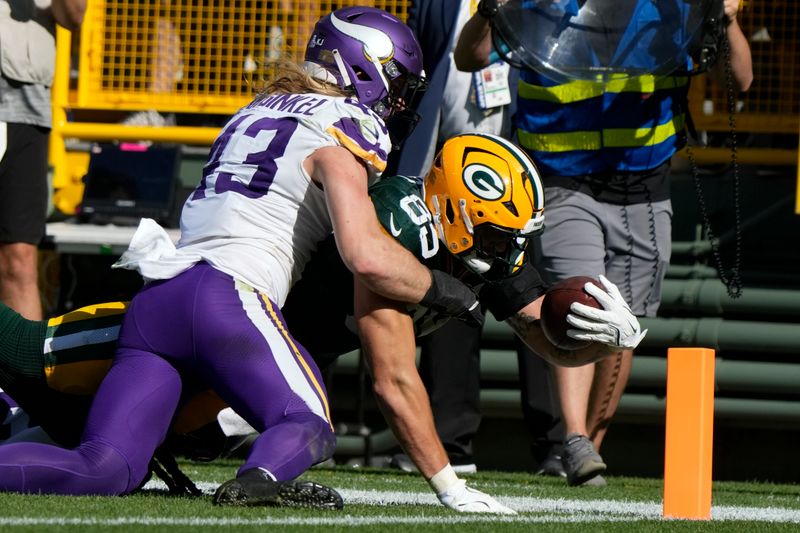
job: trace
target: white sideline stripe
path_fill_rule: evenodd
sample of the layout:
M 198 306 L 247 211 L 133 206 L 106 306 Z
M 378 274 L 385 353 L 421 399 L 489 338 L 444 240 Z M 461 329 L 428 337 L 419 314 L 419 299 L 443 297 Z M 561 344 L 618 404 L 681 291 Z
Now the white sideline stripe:
M 599 520 L 609 520 L 613 517 L 615 521 L 634 520 L 662 520 L 663 506 L 661 502 L 636 502 L 620 500 L 579 500 L 505 496 L 495 498 L 501 503 L 519 512 L 554 513 L 565 515 L 577 515 L 578 521 L 588 521 L 593 517 Z M 800 510 L 770 507 L 712 506 L 712 519 L 718 521 L 756 521 L 790 523 L 800 523 Z M 394 491 L 345 490 L 339 490 L 346 503 L 372 505 L 439 505 L 438 501 L 432 493 L 414 493 Z
M 297 517 L 267 517 L 254 519 L 232 518 L 190 518 L 144 517 L 139 516 L 111 518 L 106 519 L 86 517 L 77 518 L 9 517 L 0 517 L 0 526 L 8 527 L 19 526 L 60 526 L 71 525 L 94 526 L 124 526 L 133 525 L 156 526 L 190 526 L 197 527 L 287 525 L 312 526 L 335 526 L 339 525 L 358 526 L 369 526 L 385 524 L 405 524 L 412 525 L 435 524 L 502 523 L 550 523 L 629 522 L 641 520 L 652 520 L 652 517 L 630 515 L 626 516 L 618 516 L 593 513 L 581 513 L 569 515 L 519 515 L 515 516 L 497 515 L 479 515 L 420 516 L 416 517 L 385 515 L 380 515 L 365 517 L 346 515 L 303 518 Z M 758 520 L 756 516 L 746 515 L 741 520 Z M 775 522 L 787 522 L 792 520 L 771 520 Z M 786 511 L 779 509 L 771 509 L 775 511 Z
M 564 516 L 512 517 L 497 515 L 458 515 L 454 517 L 467 522 L 480 522 L 491 516 L 492 521 L 503 520 L 529 522 L 568 522 L 662 520 L 662 502 L 637 502 L 621 500 L 580 500 L 506 496 L 500 496 L 495 499 L 521 513 L 551 513 Z M 338 489 L 346 504 L 357 504 L 377 506 L 396 505 L 441 505 L 432 492 L 416 492 Z M 800 523 L 800 510 L 774 507 L 717 506 L 712 506 L 712 519 L 716 521 L 750 521 L 784 523 Z M 205 494 L 212 494 L 219 487 L 217 483 L 201 482 L 196 484 Z M 427 521 L 417 523 L 449 523 L 450 517 L 415 517 Z M 152 480 L 144 488 L 165 490 L 166 486 L 159 480 Z M 398 517 L 383 517 L 388 521 L 379 523 L 405 522 Z
M 149 517 L 124 517 L 104 519 L 92 518 L 50 518 L 0 517 L 0 526 L 64 526 L 68 525 L 97 526 L 122 526 L 135 525 L 158 526 L 191 526 L 198 527 L 282 525 L 323 526 L 345 525 L 350 526 L 371 526 L 385 524 L 403 524 L 418 525 L 425 524 L 506 523 L 564 523 L 587 522 L 621 522 L 639 520 L 633 517 L 605 517 L 593 515 L 579 516 L 547 516 L 525 515 L 514 516 L 492 515 L 461 515 L 452 516 L 410 517 L 403 516 L 381 515 L 365 517 L 342 515 L 344 516 L 302 518 L 298 517 L 245 519 L 233 518 L 171 518 Z

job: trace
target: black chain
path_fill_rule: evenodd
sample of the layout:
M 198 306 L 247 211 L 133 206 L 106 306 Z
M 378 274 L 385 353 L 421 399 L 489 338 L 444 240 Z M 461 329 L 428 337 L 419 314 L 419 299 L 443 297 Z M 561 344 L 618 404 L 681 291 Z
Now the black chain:
M 740 276 L 742 235 L 741 230 L 740 185 L 740 178 L 737 154 L 737 143 L 735 115 L 736 111 L 736 95 L 734 89 L 730 45 L 726 38 L 721 40 L 725 65 L 725 76 L 731 145 L 731 159 L 733 175 L 734 213 L 734 251 L 733 266 L 729 272 L 724 268 L 719 248 L 719 240 L 712 230 L 696 161 L 690 146 L 687 145 L 687 154 L 690 164 L 702 218 L 702 224 L 710 243 L 711 249 L 719 277 L 725 286 L 729 297 L 734 299 L 740 297 L 742 293 L 742 282 Z

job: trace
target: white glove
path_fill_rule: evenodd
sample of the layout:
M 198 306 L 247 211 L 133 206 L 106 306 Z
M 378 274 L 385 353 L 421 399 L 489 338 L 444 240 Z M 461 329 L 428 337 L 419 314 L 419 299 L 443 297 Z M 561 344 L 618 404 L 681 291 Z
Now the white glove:
M 466 486 L 466 480 L 460 479 L 444 491 L 437 495 L 440 501 L 446 506 L 458 512 L 473 513 L 517 514 L 515 511 L 501 504 L 490 496 L 484 493 Z
M 568 337 L 578 340 L 602 343 L 619 350 L 636 348 L 645 336 L 648 330 L 642 331 L 639 322 L 615 285 L 602 275 L 598 277 L 605 288 L 604 290 L 592 283 L 587 283 L 584 288 L 589 294 L 596 298 L 604 309 L 598 309 L 576 302 L 571 304 L 570 311 L 566 319 L 568 323 L 576 328 L 567 330 Z

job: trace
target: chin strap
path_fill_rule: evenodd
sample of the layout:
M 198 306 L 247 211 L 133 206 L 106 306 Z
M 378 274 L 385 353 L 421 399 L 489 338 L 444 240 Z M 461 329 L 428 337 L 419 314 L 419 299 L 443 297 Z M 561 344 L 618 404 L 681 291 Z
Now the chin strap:
M 348 73 L 344 62 L 337 48 L 331 51 L 337 65 L 337 67 L 342 78 L 342 82 L 344 87 L 349 87 L 353 84 Z

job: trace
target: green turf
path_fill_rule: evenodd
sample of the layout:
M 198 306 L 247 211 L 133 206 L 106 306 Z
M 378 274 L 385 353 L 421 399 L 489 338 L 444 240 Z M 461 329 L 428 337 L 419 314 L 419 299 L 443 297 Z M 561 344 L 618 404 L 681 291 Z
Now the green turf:
M 608 486 L 601 488 L 568 488 L 562 479 L 535 477 L 523 473 L 481 472 L 468 478 L 470 485 L 495 495 L 510 505 L 527 505 L 531 502 L 546 502 L 557 509 L 528 508 L 511 518 L 457 514 L 432 501 L 429 487 L 419 476 L 378 469 L 351 469 L 340 467 L 313 470 L 303 477 L 341 489 L 347 502 L 344 511 L 317 511 L 270 508 L 220 508 L 212 505 L 210 495 L 197 498 L 172 498 L 156 488 L 126 497 L 71 497 L 0 494 L 0 532 L 29 532 L 165 531 L 176 532 L 293 530 L 334 532 L 352 530 L 406 533 L 422 531 L 488 531 L 504 533 L 521 531 L 564 532 L 692 531 L 711 532 L 745 531 L 749 533 L 762 531 L 779 532 L 800 530 L 800 486 L 751 483 L 715 483 L 713 498 L 714 509 L 755 508 L 744 512 L 761 513 L 760 520 L 713 520 L 709 522 L 663 521 L 654 510 L 661 510 L 662 481 L 654 479 L 607 477 Z M 211 464 L 183 464 L 184 471 L 206 491 L 235 474 L 237 463 L 221 461 Z M 616 510 L 621 501 L 649 510 L 644 515 Z M 409 492 L 424 500 L 416 504 L 398 504 L 396 497 L 404 498 Z M 771 512 L 782 521 L 766 521 L 764 508 L 775 508 Z M 389 499 L 390 503 L 372 502 L 373 494 Z M 612 512 L 603 506 L 613 506 Z

